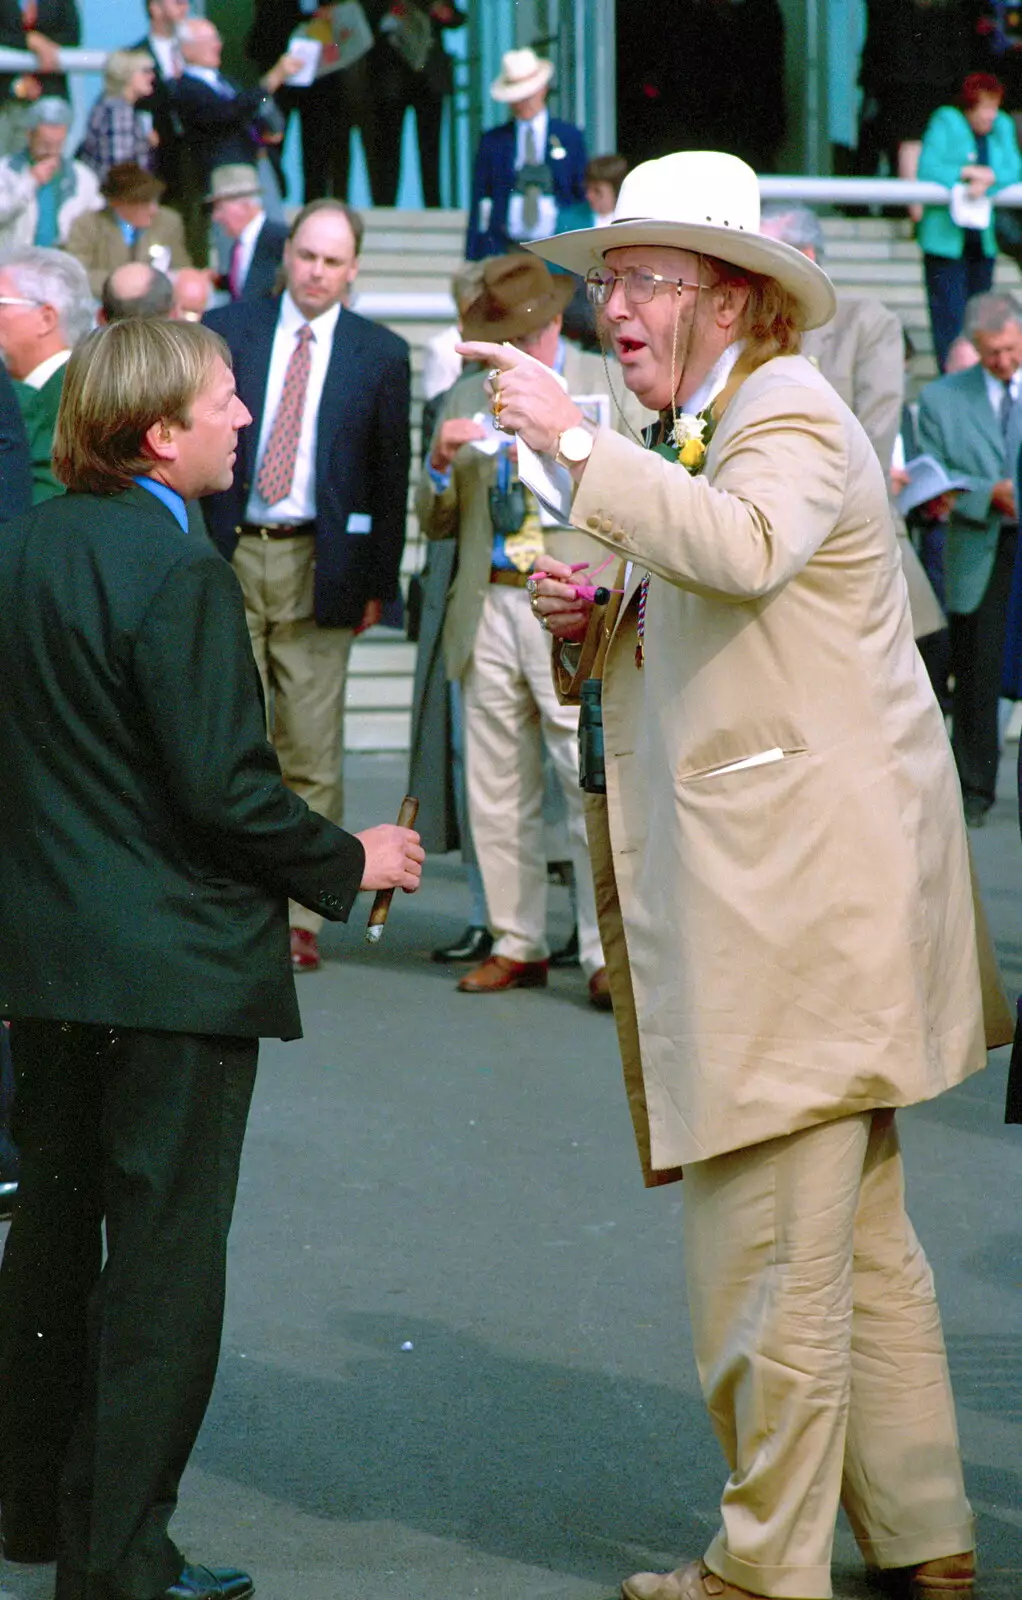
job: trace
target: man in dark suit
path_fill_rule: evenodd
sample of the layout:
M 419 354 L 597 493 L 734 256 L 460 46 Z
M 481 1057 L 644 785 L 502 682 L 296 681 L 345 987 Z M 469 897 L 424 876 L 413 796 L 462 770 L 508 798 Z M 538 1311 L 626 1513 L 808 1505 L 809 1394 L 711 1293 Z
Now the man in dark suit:
M 210 193 L 206 196 L 213 221 L 231 241 L 228 259 L 221 262 L 221 286 L 229 292 L 232 301 L 255 298 L 274 293 L 289 231 L 287 225 L 268 218 L 264 209 L 257 170 L 249 164 L 234 164 L 218 167 L 212 172 Z
M 268 741 L 237 580 L 204 536 L 187 533 L 186 501 L 230 483 L 239 429 L 249 422 L 219 340 L 202 326 L 134 318 L 95 332 L 71 358 L 53 453 L 69 493 L 6 525 L 0 547 L 0 670 L 8 686 L 0 703 L 0 1014 L 11 1018 L 21 1188 L 0 1271 L 0 1527 L 5 1558 L 41 1562 L 56 1557 L 59 1600 L 244 1600 L 254 1586 L 245 1572 L 189 1566 L 167 1533 L 182 1473 L 204 1414 L 217 1363 L 222 1324 L 225 1250 L 260 1036 L 298 1037 L 301 1028 L 287 952 L 286 896 L 297 896 L 333 920 L 346 920 L 359 888 L 418 887 L 422 856 L 417 834 L 387 825 L 351 837 L 318 816 L 285 787 Z M 32 904 L 32 939 L 25 939 L 24 904 Z
M 226 164 L 254 162 L 264 145 L 281 143 L 285 122 L 272 97 L 298 63 L 284 53 L 253 87 L 240 88 L 221 73 L 222 37 L 213 23 L 202 17 L 190 17 L 179 27 L 178 36 L 185 66 L 177 85 L 175 103 L 181 124 L 206 190 L 214 167 Z
M 383 605 L 396 597 L 405 530 L 409 463 L 409 352 L 403 340 L 343 307 L 358 270 L 362 220 L 341 201 L 319 199 L 297 214 L 285 251 L 286 290 L 279 298 L 246 301 L 210 312 L 206 322 L 224 337 L 233 354 L 239 393 L 255 420 L 241 440 L 233 486 L 204 502 L 210 534 L 241 580 L 253 647 L 273 716 L 272 730 L 286 781 L 315 809 L 339 823 L 342 817 L 343 708 L 348 658 L 354 634 L 379 621 Z M 322 918 L 297 903 L 292 906 L 292 961 L 297 971 L 320 965 L 316 937 Z
M 511 107 L 512 121 L 483 133 L 476 153 L 465 256 L 472 261 L 518 248 L 528 241 L 589 223 L 590 213 L 585 197 L 586 145 L 581 129 L 549 115 L 546 104 L 553 67 L 528 48 L 505 52 L 500 76 L 491 84 L 491 97 Z
M 149 26 L 147 34 L 126 48 L 135 51 L 146 51 L 152 58 L 154 65 L 154 83 L 152 95 L 136 103 L 135 111 L 146 111 L 152 116 L 154 131 L 160 136 L 153 160 L 153 169 L 166 185 L 168 199 L 176 205 L 182 198 L 181 158 L 183 151 L 182 128 L 174 104 L 177 84 L 185 66 L 176 31 L 188 15 L 188 0 L 147 0 L 146 9 Z

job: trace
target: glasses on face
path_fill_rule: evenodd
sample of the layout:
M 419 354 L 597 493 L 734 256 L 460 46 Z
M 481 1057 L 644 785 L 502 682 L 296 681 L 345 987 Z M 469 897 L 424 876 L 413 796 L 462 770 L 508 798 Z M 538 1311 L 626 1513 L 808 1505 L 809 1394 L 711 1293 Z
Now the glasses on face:
M 617 274 L 607 268 L 593 267 L 586 275 L 585 281 L 588 300 L 596 306 L 606 306 L 613 294 L 615 285 L 620 282 L 623 286 L 625 297 L 631 305 L 645 304 L 652 300 L 659 286 L 666 284 L 674 287 L 679 291 L 686 288 L 700 290 L 704 285 L 669 278 L 642 267 L 627 268 L 623 273 Z

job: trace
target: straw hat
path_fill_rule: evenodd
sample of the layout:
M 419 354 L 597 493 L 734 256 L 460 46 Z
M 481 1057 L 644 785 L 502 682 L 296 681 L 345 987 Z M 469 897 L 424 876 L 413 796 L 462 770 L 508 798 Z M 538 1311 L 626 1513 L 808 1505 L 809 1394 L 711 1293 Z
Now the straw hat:
M 258 197 L 261 193 L 258 173 L 252 165 L 238 163 L 222 165 L 215 168 L 211 174 L 210 191 L 204 198 L 204 203 L 212 205 L 218 200 L 224 199 Z
M 800 302 L 807 328 L 825 324 L 834 314 L 836 302 L 832 284 L 821 268 L 793 247 L 760 234 L 760 201 L 757 175 L 744 161 L 723 152 L 678 152 L 637 166 L 624 178 L 610 225 L 567 232 L 526 246 L 547 261 L 583 275 L 593 266 L 602 266 L 606 251 L 630 245 L 667 246 L 717 257 L 733 266 L 774 278 Z
M 551 274 L 542 262 L 522 253 L 490 258 L 484 265 L 481 291 L 464 314 L 462 324 L 463 338 L 467 340 L 511 340 L 544 327 L 563 311 L 574 292 L 575 285 L 569 276 Z
M 540 58 L 531 47 L 507 51 L 503 56 L 500 75 L 491 83 L 490 92 L 492 99 L 502 103 L 515 103 L 536 93 L 548 84 L 553 74 L 553 63 Z

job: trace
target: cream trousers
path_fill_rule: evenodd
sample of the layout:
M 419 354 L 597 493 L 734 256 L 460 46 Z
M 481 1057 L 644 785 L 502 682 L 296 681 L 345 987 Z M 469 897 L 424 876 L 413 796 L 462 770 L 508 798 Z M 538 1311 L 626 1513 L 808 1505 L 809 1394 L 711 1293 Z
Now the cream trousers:
M 343 720 L 347 669 L 353 635 L 352 629 L 318 626 L 314 619 L 314 540 L 307 536 L 277 540 L 243 534 L 232 561 L 243 591 L 247 622 L 266 703 L 269 735 L 276 748 L 285 784 L 307 801 L 311 809 L 340 825 L 343 818 Z M 290 925 L 318 933 L 324 918 L 291 901 Z
M 722 1526 L 704 1558 L 717 1575 L 757 1595 L 815 1600 L 830 1596 L 830 1561 L 838 1504 L 843 1505 L 867 1565 L 879 1568 L 909 1566 L 974 1547 L 972 1516 L 964 1489 L 949 1375 L 930 1269 L 905 1212 L 903 1170 L 893 1111 L 878 1111 L 841 1118 L 773 1141 L 686 1166 L 683 1206 L 687 1284 L 698 1368 L 707 1405 L 731 1472 L 722 1500 Z
M 585 828 L 582 794 L 578 786 L 577 707 L 562 706 L 556 698 L 551 671 L 551 641 L 532 614 L 525 589 L 491 584 L 487 592 L 469 666 L 463 676 L 466 776 L 471 829 L 484 886 L 495 953 L 517 961 L 536 961 L 549 957 L 546 929 L 547 879 L 542 812 L 543 785 L 542 752 L 545 743 L 565 795 L 568 833 L 575 878 L 581 966 L 587 978 L 604 965 Z

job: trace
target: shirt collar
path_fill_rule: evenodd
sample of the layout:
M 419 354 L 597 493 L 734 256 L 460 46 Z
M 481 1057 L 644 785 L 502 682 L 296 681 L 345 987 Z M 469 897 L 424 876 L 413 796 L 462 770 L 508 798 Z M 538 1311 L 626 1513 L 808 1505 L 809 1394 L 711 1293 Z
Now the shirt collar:
M 42 389 L 52 376 L 66 364 L 70 358 L 71 349 L 65 349 L 56 353 L 39 364 L 22 380 L 26 386 L 38 391 Z
M 219 88 L 223 80 L 218 70 L 190 64 L 184 64 L 183 75 L 195 78 L 214 88 Z
M 185 501 L 179 493 L 161 481 L 147 476 L 136 476 L 133 481 L 139 486 L 147 490 L 168 507 L 184 533 L 188 531 L 188 521 Z
M 286 289 L 281 298 L 278 326 L 280 330 L 295 335 L 306 323 L 312 331 L 315 341 L 328 343 L 332 340 L 342 306 L 338 303 L 314 318 L 308 318 L 299 309 L 290 295 Z
M 238 242 L 244 247 L 253 246 L 266 219 L 265 211 L 261 210 L 245 226 L 238 238 Z
M 686 414 L 699 415 L 709 406 L 725 386 L 744 347 L 745 340 L 738 340 L 727 347 L 697 390 L 686 402 L 683 409 Z

